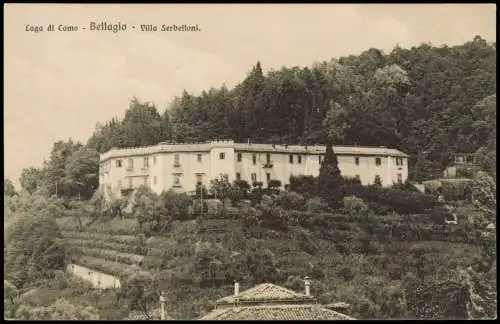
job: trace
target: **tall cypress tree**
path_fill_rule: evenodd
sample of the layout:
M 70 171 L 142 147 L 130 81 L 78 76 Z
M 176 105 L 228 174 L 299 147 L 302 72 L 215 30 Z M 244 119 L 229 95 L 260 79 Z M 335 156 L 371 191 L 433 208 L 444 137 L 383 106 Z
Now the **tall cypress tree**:
M 344 180 L 339 169 L 337 157 L 333 150 L 332 143 L 327 141 L 325 157 L 320 169 L 318 181 L 318 195 L 332 208 L 338 208 L 342 207 L 342 201 L 344 194 L 343 188 Z

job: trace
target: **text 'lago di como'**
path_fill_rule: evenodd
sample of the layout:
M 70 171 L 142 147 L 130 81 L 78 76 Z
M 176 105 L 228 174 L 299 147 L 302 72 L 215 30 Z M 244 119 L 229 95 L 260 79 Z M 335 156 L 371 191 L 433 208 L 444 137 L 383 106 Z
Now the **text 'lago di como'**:
M 30 32 L 37 33 L 46 31 L 47 32 L 77 32 L 81 31 L 102 32 L 109 32 L 116 33 L 129 31 L 148 32 L 201 32 L 201 27 L 197 24 L 137 24 L 129 25 L 120 21 L 111 23 L 104 21 L 101 22 L 91 21 L 86 25 L 61 24 L 35 25 L 28 24 L 24 27 L 26 32 Z

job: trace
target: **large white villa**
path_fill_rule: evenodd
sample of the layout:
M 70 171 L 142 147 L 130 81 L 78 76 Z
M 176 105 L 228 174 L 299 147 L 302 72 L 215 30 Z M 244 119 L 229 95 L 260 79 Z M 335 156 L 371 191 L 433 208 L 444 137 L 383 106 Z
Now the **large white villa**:
M 196 184 L 200 182 L 208 187 L 211 180 L 222 174 L 227 175 L 230 182 L 238 179 L 245 180 L 250 184 L 256 181 L 262 182 L 265 187 L 269 180 L 280 180 L 283 187 L 289 183 L 290 176 L 305 175 L 318 176 L 321 162 L 326 150 L 325 146 L 310 146 L 237 143 L 231 140 L 216 140 L 205 143 L 183 144 L 160 143 L 154 146 L 120 149 L 114 148 L 100 156 L 100 173 L 99 180 L 100 186 L 108 197 L 121 195 L 123 189 L 135 189 L 144 185 L 158 193 L 171 189 L 180 192 L 189 192 L 195 190 Z M 341 172 L 344 177 L 358 177 L 364 185 L 373 183 L 377 175 L 384 186 L 406 181 L 408 176 L 408 155 L 398 150 L 381 147 L 334 146 L 334 151 L 337 155 Z

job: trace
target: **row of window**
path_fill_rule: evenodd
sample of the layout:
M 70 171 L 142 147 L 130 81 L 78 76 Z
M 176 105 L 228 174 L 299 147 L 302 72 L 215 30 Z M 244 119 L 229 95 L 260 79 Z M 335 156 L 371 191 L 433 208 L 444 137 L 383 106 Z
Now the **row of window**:
M 271 164 L 271 157 L 270 153 L 267 153 L 266 156 L 266 163 L 267 165 Z M 257 154 L 252 154 L 252 161 L 253 165 L 256 165 L 257 163 Z M 242 153 L 237 153 L 237 162 L 242 162 Z M 294 162 L 294 155 L 290 154 L 292 155 L 289 155 L 289 163 L 293 164 Z M 302 163 L 302 157 L 303 156 L 299 155 L 297 157 L 297 163 L 300 164 Z
M 174 154 L 174 166 L 180 166 L 180 158 L 179 154 Z M 149 166 L 149 158 L 144 156 L 143 161 L 143 168 L 148 170 Z M 134 159 L 128 159 L 128 165 L 127 169 L 130 170 L 134 168 Z M 400 166 L 403 165 L 403 158 L 396 158 L 396 165 Z M 252 161 L 253 165 L 257 165 L 257 155 L 253 153 L 252 157 Z M 270 154 L 268 153 L 266 156 L 266 164 L 270 165 L 271 161 Z M 122 165 L 122 160 L 116 160 L 116 167 L 121 169 Z M 219 160 L 225 160 L 225 154 L 226 153 L 223 152 L 219 153 Z M 375 160 L 375 164 L 380 167 L 381 164 L 381 158 L 377 157 Z M 290 154 L 289 157 L 289 163 L 292 164 L 294 163 L 294 155 Z M 240 162 L 242 161 L 242 153 L 237 153 L 237 161 Z M 302 163 L 302 156 L 297 154 L 297 163 L 300 164 Z M 197 154 L 197 161 L 202 163 L 202 154 Z M 359 165 L 360 162 L 359 157 L 355 157 L 355 165 Z M 318 158 L 321 164 L 323 156 L 321 154 Z M 153 156 L 153 164 L 156 164 L 156 156 Z

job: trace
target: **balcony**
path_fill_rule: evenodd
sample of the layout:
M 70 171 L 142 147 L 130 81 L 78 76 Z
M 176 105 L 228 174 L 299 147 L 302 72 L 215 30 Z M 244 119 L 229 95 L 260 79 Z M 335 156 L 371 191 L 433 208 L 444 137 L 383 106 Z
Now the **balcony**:
M 128 172 L 132 172 L 134 170 L 133 167 L 127 167 L 126 170 Z
M 173 167 L 176 168 L 180 168 L 181 167 L 180 163 L 174 163 Z
M 272 168 L 273 167 L 273 163 L 272 162 L 268 162 L 262 166 L 264 167 L 262 168 Z

